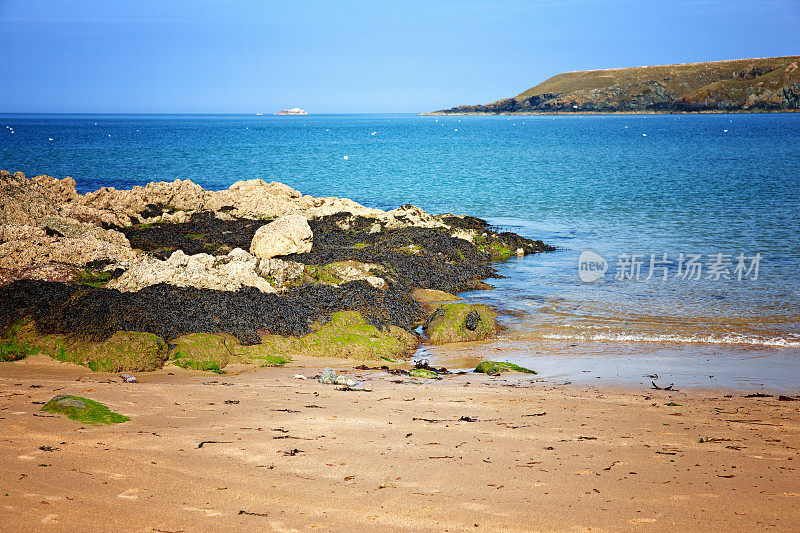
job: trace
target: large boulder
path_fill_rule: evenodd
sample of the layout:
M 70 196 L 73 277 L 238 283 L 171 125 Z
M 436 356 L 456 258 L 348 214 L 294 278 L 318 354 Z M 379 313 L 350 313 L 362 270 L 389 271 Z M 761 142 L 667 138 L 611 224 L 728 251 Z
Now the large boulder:
M 268 259 L 278 256 L 282 256 L 299 253 L 306 253 L 311 251 L 313 242 L 313 233 L 305 217 L 297 214 L 282 216 L 272 222 L 263 226 L 257 230 L 253 238 L 250 249 L 251 254 L 262 259 Z

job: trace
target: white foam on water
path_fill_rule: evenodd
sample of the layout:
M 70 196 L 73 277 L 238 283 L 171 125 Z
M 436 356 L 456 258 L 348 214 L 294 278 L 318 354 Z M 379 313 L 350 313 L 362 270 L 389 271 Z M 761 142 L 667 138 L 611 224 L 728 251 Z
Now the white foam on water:
M 689 335 L 667 334 L 631 333 L 546 333 L 541 335 L 542 338 L 553 340 L 573 340 L 627 342 L 662 342 L 708 344 L 729 345 L 743 345 L 781 347 L 800 347 L 800 341 L 791 340 L 783 337 L 766 337 L 750 336 L 737 333 L 729 333 L 722 335 Z

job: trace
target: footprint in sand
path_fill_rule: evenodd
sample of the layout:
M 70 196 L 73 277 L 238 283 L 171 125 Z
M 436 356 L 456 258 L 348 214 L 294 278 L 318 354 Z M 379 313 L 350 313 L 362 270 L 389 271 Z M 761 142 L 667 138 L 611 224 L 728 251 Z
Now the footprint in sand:
M 134 500 L 138 499 L 139 495 L 138 496 L 139 489 L 134 488 L 126 490 L 122 493 L 117 495 L 118 498 Z
M 118 480 L 125 479 L 123 478 L 128 477 L 124 474 L 112 472 L 101 470 L 93 470 L 94 473 L 106 476 L 107 479 Z
M 222 514 L 221 512 L 210 509 L 206 509 L 191 507 L 184 507 L 182 510 L 199 512 L 203 513 L 206 517 L 218 516 Z

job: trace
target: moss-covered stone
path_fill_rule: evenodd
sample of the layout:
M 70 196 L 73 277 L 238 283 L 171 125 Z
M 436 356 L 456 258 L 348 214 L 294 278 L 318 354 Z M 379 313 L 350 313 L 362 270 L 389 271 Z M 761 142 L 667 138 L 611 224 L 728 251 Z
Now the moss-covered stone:
M 534 371 L 509 362 L 487 361 L 483 361 L 473 370 L 477 373 L 496 374 L 508 371 L 520 372 L 523 373 L 536 374 L 536 372 Z
M 30 347 L 26 345 L 20 344 L 14 340 L 8 340 L 4 339 L 0 341 L 0 362 L 8 362 L 21 360 L 32 354 L 38 353 L 38 349 Z
M 18 340 L 18 332 L 31 321 L 26 319 L 18 322 L 9 328 L 5 336 L 0 337 L 0 362 L 7 362 L 21 360 L 28 356 L 39 352 L 39 349 Z
M 311 332 L 301 337 L 284 337 L 273 335 L 265 335 L 260 346 L 269 353 L 291 357 L 299 355 L 322 357 L 337 357 L 361 360 L 398 359 L 407 357 L 418 345 L 418 337 L 394 325 L 381 331 L 374 326 L 366 323 L 358 311 L 341 311 L 333 314 L 329 322 L 314 324 Z
M 69 395 L 61 394 L 54 397 L 43 406 L 41 410 L 47 412 L 64 415 L 73 420 L 94 425 L 122 423 L 130 420 L 131 418 L 109 410 L 104 404 L 86 398 Z
M 109 339 L 98 342 L 82 340 L 62 335 L 39 335 L 31 324 L 27 324 L 18 332 L 18 341 L 25 345 L 39 350 L 43 353 L 60 361 L 83 365 L 94 371 L 111 372 L 121 372 L 150 371 L 161 367 L 166 359 L 168 348 L 161 338 L 151 333 L 124 331 L 115 332 Z
M 189 369 L 219 372 L 230 362 L 236 358 L 232 349 L 239 344 L 235 337 L 227 334 L 194 333 L 179 337 L 173 343 L 169 353 L 169 360 L 177 366 Z
M 439 375 L 434 371 L 422 368 L 415 368 L 410 371 L 409 374 L 410 377 L 422 378 L 431 379 L 441 379 Z
M 486 339 L 496 334 L 500 330 L 496 320 L 497 314 L 486 305 L 461 303 L 447 303 L 439 307 L 429 318 L 423 327 L 431 343 L 436 344 L 442 344 L 452 342 L 470 341 Z
M 180 337 L 174 341 L 173 347 L 170 351 L 170 362 L 182 368 L 223 373 L 223 369 L 230 363 L 251 363 L 263 366 L 282 366 L 290 362 L 288 358 L 271 353 L 269 347 L 262 345 L 242 346 L 235 337 L 222 333 L 213 334 L 205 333 L 195 333 Z

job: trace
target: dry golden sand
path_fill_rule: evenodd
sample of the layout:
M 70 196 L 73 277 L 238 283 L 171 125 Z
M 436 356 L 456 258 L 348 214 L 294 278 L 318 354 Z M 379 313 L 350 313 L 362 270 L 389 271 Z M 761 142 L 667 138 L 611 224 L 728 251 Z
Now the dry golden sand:
M 346 371 L 346 362 L 306 360 L 281 369 L 268 368 L 221 376 L 183 371 L 140 374 L 140 384 L 124 384 L 115 376 L 96 374 L 35 355 L 27 361 L 0 366 L 0 495 L 1 529 L 9 531 L 136 531 L 471 530 L 580 530 L 649 531 L 797 529 L 800 509 L 799 403 L 767 398 L 744 398 L 742 392 L 649 390 L 555 386 L 525 376 L 496 378 L 471 374 L 418 384 L 378 371 L 347 371 L 372 392 L 347 392 L 310 380 L 293 379 L 293 374 L 315 375 L 326 363 Z M 132 418 L 130 423 L 95 428 L 39 411 L 40 404 L 59 392 L 91 397 Z M 700 443 L 701 436 L 720 440 Z

